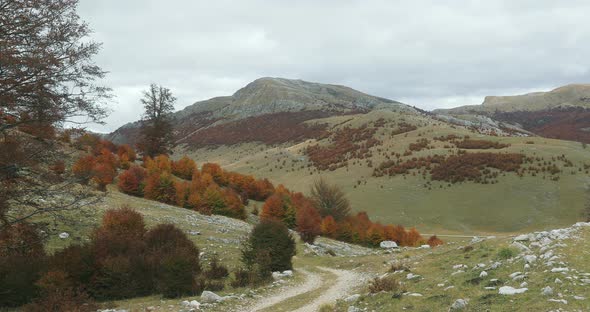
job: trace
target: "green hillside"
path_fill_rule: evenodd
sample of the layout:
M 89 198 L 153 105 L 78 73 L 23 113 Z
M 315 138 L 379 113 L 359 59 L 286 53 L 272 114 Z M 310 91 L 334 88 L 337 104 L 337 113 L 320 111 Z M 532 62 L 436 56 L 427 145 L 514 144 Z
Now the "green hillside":
M 195 149 L 184 146 L 178 149 L 176 155 L 188 154 L 200 163 L 208 161 L 217 162 L 228 169 L 269 178 L 276 183 L 282 183 L 297 191 L 307 192 L 311 182 L 321 176 L 341 186 L 349 196 L 355 210 L 368 212 L 377 220 L 384 223 L 398 223 L 407 226 L 415 225 L 423 232 L 455 232 L 459 233 L 500 232 L 516 232 L 570 224 L 578 219 L 584 200 L 584 192 L 590 184 L 590 177 L 587 172 L 590 164 L 590 150 L 583 147 L 581 143 L 534 137 L 522 137 L 500 136 L 438 121 L 427 116 L 383 111 L 373 111 L 367 114 L 339 116 L 309 121 L 307 123 L 326 123 L 332 133 L 345 127 L 358 128 L 364 126 L 377 128 L 374 137 L 381 142 L 370 148 L 366 159 L 350 159 L 347 166 L 333 170 L 317 170 L 306 154 L 306 148 L 317 143 L 322 147 L 331 144 L 330 138 L 308 140 L 300 143 L 269 146 L 257 143 L 244 143 L 235 145 Z M 451 185 L 444 181 L 430 181 L 430 177 L 423 178 L 420 168 L 404 175 L 373 177 L 374 168 L 386 160 L 385 155 L 405 152 L 410 144 L 426 138 L 432 148 L 414 152 L 408 156 L 401 156 L 402 160 L 437 154 L 445 157 L 460 150 L 434 138 L 449 135 L 468 136 L 472 139 L 510 144 L 506 148 L 490 150 L 466 150 L 470 152 L 517 153 L 530 157 L 539 157 L 548 162 L 555 163 L 561 172 L 554 176 L 547 174 L 517 176 L 513 173 L 503 173 L 498 176 L 495 184 L 464 182 Z M 394 135 L 390 135 L 401 123 L 407 123 L 417 126 L 416 130 Z M 565 167 L 567 162 L 555 160 L 562 155 L 573 167 Z M 558 176 L 557 181 L 551 179 Z

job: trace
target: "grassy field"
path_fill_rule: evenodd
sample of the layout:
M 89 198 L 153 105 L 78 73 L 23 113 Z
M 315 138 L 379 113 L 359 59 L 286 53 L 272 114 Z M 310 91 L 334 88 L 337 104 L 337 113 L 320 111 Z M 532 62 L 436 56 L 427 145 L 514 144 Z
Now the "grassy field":
M 188 154 L 200 163 L 208 161 L 217 162 L 226 168 L 260 177 L 267 177 L 276 183 L 282 183 L 293 190 L 307 192 L 312 181 L 321 176 L 341 186 L 348 195 L 355 211 L 368 211 L 374 219 L 384 223 L 402 224 L 407 227 L 416 226 L 420 231 L 431 233 L 508 233 L 541 229 L 567 225 L 578 220 L 585 200 L 584 193 L 590 186 L 590 176 L 583 171 L 578 171 L 584 163 L 590 165 L 590 148 L 584 149 L 581 143 L 533 137 L 499 137 L 473 133 L 463 127 L 456 127 L 421 116 L 377 111 L 365 115 L 339 116 L 317 121 L 339 128 L 346 126 L 358 127 L 383 118 L 388 122 L 375 134 L 384 144 L 372 148 L 373 154 L 371 161 L 375 167 L 386 159 L 377 150 L 403 153 L 410 144 L 422 138 L 430 139 L 435 148 L 416 152 L 406 158 L 425 156 L 433 154 L 448 155 L 449 151 L 444 142 L 433 141 L 432 138 L 450 134 L 511 144 L 511 146 L 494 152 L 512 152 L 548 159 L 562 155 L 574 163 L 574 168 L 565 168 L 557 161 L 562 170 L 559 181 L 552 181 L 539 175 L 519 177 L 511 173 L 499 177 L 499 183 L 486 185 L 467 182 L 449 186 L 446 182 L 433 181 L 430 190 L 424 184 L 430 180 L 419 175 L 372 178 L 373 169 L 363 161 L 332 171 L 310 170 L 308 160 L 304 153 L 305 146 L 317 143 L 312 140 L 293 145 L 268 146 L 252 143 L 207 149 L 191 150 L 180 149 L 176 155 Z M 420 129 L 391 137 L 387 133 L 401 121 L 418 125 Z
M 352 305 L 371 311 L 446 311 L 458 299 L 467 299 L 469 303 L 466 311 L 556 311 L 561 308 L 570 311 L 587 311 L 590 306 L 590 300 L 588 296 L 590 284 L 585 284 L 579 281 L 590 272 L 590 264 L 587 260 L 590 234 L 590 228 L 586 227 L 580 232 L 578 237 L 573 237 L 563 242 L 564 246 L 551 249 L 559 256 L 560 266 L 569 267 L 570 273 L 553 273 L 539 260 L 528 269 L 524 269 L 524 260 L 518 256 L 508 259 L 501 257 L 500 251 L 509 247 L 510 239 L 493 239 L 473 244 L 462 242 L 447 245 L 431 250 L 408 250 L 391 257 L 373 256 L 362 259 L 367 268 L 385 273 L 388 267 L 383 262 L 398 262 L 405 263 L 413 274 L 422 276 L 414 280 L 407 280 L 408 271 L 396 274 L 392 273 L 406 288 L 407 293 L 416 293 L 422 296 L 415 296 L 404 295 L 398 299 L 392 298 L 392 294 L 387 292 L 370 295 L 364 289 L 364 295 Z M 498 288 L 503 285 L 519 288 L 523 281 L 528 289 L 524 294 L 506 296 L 498 294 Z M 479 275 L 483 268 L 476 268 L 479 263 L 489 267 L 492 262 L 502 262 L 499 268 L 485 271 L 489 274 L 482 279 Z M 525 280 L 513 281 L 509 275 L 515 272 L 526 272 Z M 351 303 L 341 301 L 335 306 L 335 311 L 346 311 Z M 553 295 L 545 296 L 541 295 L 542 289 L 550 285 L 554 291 Z M 462 274 L 452 267 L 460 264 L 466 265 Z M 499 279 L 499 284 L 493 289 L 484 289 L 493 285 L 492 279 Z M 465 251 L 464 246 L 473 246 L 472 251 Z M 566 300 L 567 304 L 548 300 Z M 563 283 L 554 283 L 558 277 Z
M 501 258 L 501 250 L 509 246 L 512 238 L 491 238 L 475 244 L 461 238 L 450 240 L 443 246 L 433 249 L 422 249 L 410 248 L 391 254 L 319 238 L 318 244 L 327 248 L 337 250 L 340 256 L 317 256 L 312 254 L 304 244 L 297 242 L 297 254 L 294 259 L 295 277 L 256 289 L 234 288 L 229 287 L 217 293 L 224 296 L 233 295 L 242 299 L 231 299 L 207 308 L 208 311 L 242 311 L 262 298 L 275 295 L 305 282 L 306 277 L 299 271 L 304 270 L 318 276 L 323 281 L 320 287 L 290 298 L 264 311 L 290 311 L 306 305 L 332 286 L 334 278 L 330 273 L 318 269 L 323 267 L 358 272 L 367 280 L 387 272 L 392 263 L 400 262 L 406 265 L 413 274 L 422 275 L 421 279 L 410 281 L 405 279 L 407 272 L 392 274 L 403 281 L 408 293 L 420 293 L 420 297 L 404 296 L 395 300 L 390 293 L 368 294 L 366 281 L 352 291 L 361 295 L 360 299 L 353 303 L 340 301 L 330 307 L 330 311 L 347 311 L 349 305 L 376 311 L 396 311 L 400 310 L 429 311 L 446 310 L 457 298 L 469 299 L 469 311 L 515 311 L 530 311 L 562 308 L 563 303 L 547 302 L 548 298 L 540 296 L 541 289 L 549 284 L 555 288 L 555 298 L 563 299 L 556 294 L 560 293 L 568 302 L 567 309 L 583 311 L 590 304 L 588 299 L 574 299 L 573 295 L 588 297 L 588 285 L 577 281 L 590 271 L 589 255 L 590 228 L 586 227 L 577 235 L 552 248 L 563 264 L 577 271 L 565 274 L 551 273 L 540 263 L 528 270 L 526 281 L 528 290 L 525 294 L 509 297 L 498 295 L 497 290 L 484 290 L 489 283 L 488 279 L 499 278 L 503 284 L 518 287 L 518 283 L 511 281 L 508 277 L 512 272 L 523 271 L 524 261 L 516 255 L 511 261 Z M 92 230 L 100 221 L 102 213 L 109 208 L 129 205 L 143 214 L 148 227 L 160 223 L 172 223 L 184 230 L 203 253 L 203 264 L 214 253 L 218 254 L 224 264 L 232 268 L 239 266 L 239 243 L 252 227 L 250 223 L 218 216 L 204 216 L 192 211 L 122 194 L 111 187 L 103 202 L 84 214 L 84 221 L 75 226 L 64 224 L 56 224 L 56 230 L 71 233 L 68 239 L 52 237 L 48 245 L 50 250 L 59 249 L 69 244 L 87 240 Z M 115 307 L 132 311 L 179 311 L 183 300 L 201 300 L 197 297 L 165 299 L 159 295 L 118 301 L 102 303 L 104 307 Z M 489 270 L 485 280 L 478 279 L 480 269 L 471 269 L 482 263 L 487 266 L 496 261 L 504 263 L 499 269 Z M 453 274 L 457 270 L 452 267 L 458 264 L 466 264 L 465 273 Z M 558 276 L 565 283 L 557 285 L 552 281 Z M 464 251 L 466 245 L 473 246 L 473 251 Z

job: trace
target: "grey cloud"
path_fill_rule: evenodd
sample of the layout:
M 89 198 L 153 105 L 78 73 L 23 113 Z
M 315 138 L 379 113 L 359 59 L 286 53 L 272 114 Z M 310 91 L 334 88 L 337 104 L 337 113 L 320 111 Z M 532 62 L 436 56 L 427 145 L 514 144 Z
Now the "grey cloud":
M 141 110 L 139 103 L 140 91 L 153 81 L 171 88 L 178 98 L 177 109 L 210 97 L 231 94 L 240 87 L 261 76 L 275 76 L 346 85 L 371 94 L 398 100 L 427 109 L 479 103 L 485 95 L 515 94 L 532 90 L 547 90 L 564 84 L 590 82 L 590 20 L 586 16 L 590 9 L 590 3 L 585 1 L 330 1 L 200 1 L 81 0 L 80 13 L 95 31 L 93 38 L 105 44 L 96 61 L 110 73 L 105 82 L 113 88 L 117 97 L 106 127 L 92 127 L 106 132 L 139 117 Z

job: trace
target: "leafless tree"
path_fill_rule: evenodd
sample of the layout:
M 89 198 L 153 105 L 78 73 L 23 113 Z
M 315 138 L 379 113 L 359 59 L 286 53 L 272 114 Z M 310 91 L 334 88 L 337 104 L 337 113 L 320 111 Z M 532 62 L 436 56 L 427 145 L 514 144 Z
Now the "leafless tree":
M 311 188 L 311 197 L 319 211 L 322 217 L 330 215 L 337 221 L 344 219 L 345 217 L 349 215 L 351 209 L 350 204 L 343 191 L 336 185 L 330 185 L 324 178 L 320 178 L 314 182 Z

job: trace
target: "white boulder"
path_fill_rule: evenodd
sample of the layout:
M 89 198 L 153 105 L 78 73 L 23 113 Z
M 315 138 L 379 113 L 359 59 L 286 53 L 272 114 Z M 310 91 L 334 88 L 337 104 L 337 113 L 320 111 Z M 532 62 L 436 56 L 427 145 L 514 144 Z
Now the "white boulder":
M 463 299 L 457 299 L 452 305 L 450 308 L 451 311 L 457 311 L 466 309 L 468 302 L 467 300 Z
M 359 299 L 360 298 L 360 294 L 356 294 L 352 295 L 344 299 L 347 302 L 353 302 Z
M 537 256 L 533 255 L 526 255 L 523 257 L 526 263 L 530 264 L 534 263 L 537 259 Z
M 203 291 L 201 295 L 201 300 L 206 303 L 214 303 L 222 301 L 223 299 L 222 297 L 210 291 Z
M 510 286 L 502 286 L 501 288 L 500 286 L 499 293 L 501 295 L 508 295 L 521 294 L 527 291 L 529 289 L 527 288 L 514 288 Z
M 553 294 L 553 290 L 550 286 L 546 286 L 542 291 L 542 295 L 547 296 L 549 296 Z
M 380 242 L 380 248 L 387 249 L 398 248 L 398 246 L 396 242 L 395 241 L 391 241 L 387 240 L 388 241 L 384 241 Z
M 564 267 L 560 267 L 558 268 L 552 268 L 551 271 L 552 272 L 554 273 L 567 272 L 569 271 L 569 269 Z
M 65 239 L 69 238 L 70 234 L 66 232 L 63 232 L 59 234 L 59 238 L 64 239 Z

